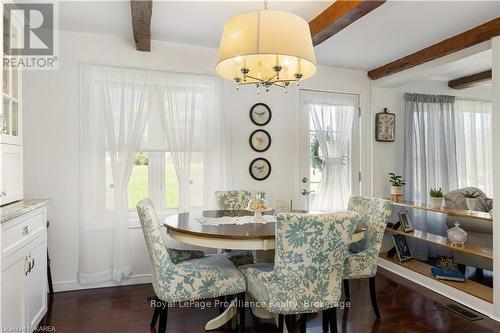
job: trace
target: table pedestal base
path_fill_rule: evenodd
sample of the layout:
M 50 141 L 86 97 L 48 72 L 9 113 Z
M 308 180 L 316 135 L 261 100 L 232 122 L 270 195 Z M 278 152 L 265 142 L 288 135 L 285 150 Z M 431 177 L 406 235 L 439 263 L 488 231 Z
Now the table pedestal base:
M 237 312 L 236 301 L 232 301 L 228 307 L 227 307 L 223 313 L 207 322 L 205 326 L 205 331 L 212 330 L 219 328 L 223 326 L 235 316 L 237 315 Z

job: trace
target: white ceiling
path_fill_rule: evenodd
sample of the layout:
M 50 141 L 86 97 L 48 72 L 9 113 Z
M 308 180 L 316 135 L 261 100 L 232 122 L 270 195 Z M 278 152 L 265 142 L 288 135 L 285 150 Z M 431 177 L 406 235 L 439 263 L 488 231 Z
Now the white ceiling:
M 319 64 L 368 70 L 391 61 L 485 22 L 494 18 L 500 16 L 500 1 L 389 1 L 335 35 L 315 48 Z M 217 48 L 224 23 L 230 17 L 239 13 L 263 8 L 263 1 L 161 1 L 155 0 L 153 5 L 152 38 L 156 40 L 169 41 Z M 128 38 L 133 42 L 130 18 L 130 5 L 128 1 L 71 1 L 59 3 L 60 18 L 59 25 L 62 30 L 110 34 Z M 293 12 L 303 17 L 308 21 L 328 7 L 333 1 L 270 1 L 268 8 Z

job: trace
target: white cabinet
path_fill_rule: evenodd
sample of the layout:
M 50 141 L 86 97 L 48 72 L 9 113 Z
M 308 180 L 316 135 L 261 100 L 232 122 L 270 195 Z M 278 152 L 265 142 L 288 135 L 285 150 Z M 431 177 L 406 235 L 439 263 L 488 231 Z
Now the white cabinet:
M 19 146 L 7 144 L 2 144 L 0 148 L 0 171 L 1 175 L 0 180 L 0 206 L 23 198 L 23 151 L 22 146 Z
M 15 68 L 2 67 L 2 111 L 0 114 L 0 142 L 5 143 L 18 145 L 22 145 L 22 88 L 21 71 Z M 22 20 L 17 16 L 12 14 L 10 22 L 3 22 L 10 25 L 10 29 L 4 29 L 3 38 L 5 44 L 9 39 L 11 47 L 20 47 L 22 40 L 20 33 L 23 31 L 22 26 Z M 5 51 L 4 47 L 1 49 Z
M 23 195 L 23 183 L 22 179 L 23 175 L 22 142 L 22 82 L 21 71 L 15 68 L 5 67 L 3 60 L 0 64 L 1 69 L 0 74 L 2 83 L 0 109 L 0 205 L 2 205 L 22 199 Z M 6 44 L 16 47 L 20 47 L 22 42 L 22 19 L 15 15 L 10 15 L 10 22 L 4 20 L 4 24 L 0 24 L 0 35 L 4 37 L 2 46 Z M 0 6 L 0 18 L 4 17 L 2 11 L 4 6 Z M 2 47 L 4 53 L 6 47 Z M 9 29 L 5 29 L 8 25 Z
M 13 332 L 33 332 L 47 310 L 47 277 L 46 273 L 47 261 L 47 235 L 45 226 L 46 216 L 46 207 L 42 207 L 1 224 L 2 231 L 1 293 L 1 320 L 0 327 Z M 43 219 L 42 229 L 40 224 Z

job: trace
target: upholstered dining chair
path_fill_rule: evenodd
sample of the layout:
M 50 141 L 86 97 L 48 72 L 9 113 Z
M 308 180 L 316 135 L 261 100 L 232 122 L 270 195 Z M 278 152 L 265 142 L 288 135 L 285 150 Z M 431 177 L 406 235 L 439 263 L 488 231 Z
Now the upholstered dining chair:
M 233 190 L 228 191 L 215 191 L 215 196 L 217 209 L 222 210 L 245 210 L 247 207 L 250 200 L 254 198 L 259 194 L 264 198 L 265 196 L 265 191 Z M 254 258 L 252 251 L 238 250 L 223 249 L 223 251 L 228 258 L 237 266 L 245 265 L 254 263 Z
M 240 301 L 244 300 L 246 287 L 244 277 L 228 259 L 222 255 L 204 256 L 202 251 L 189 251 L 172 249 L 165 246 L 161 233 L 157 214 L 152 203 L 149 199 L 143 199 L 137 205 L 137 209 L 152 264 L 153 288 L 157 297 L 156 308 L 160 308 L 159 321 L 159 333 L 165 333 L 167 324 L 168 308 L 169 303 L 213 298 L 232 295 Z M 244 322 L 244 311 L 240 311 L 239 331 L 243 332 Z
M 326 310 L 332 331 L 336 331 L 336 308 L 341 296 L 341 286 L 343 265 L 346 257 L 350 240 L 355 229 L 358 214 L 354 212 L 341 212 L 330 214 L 319 215 L 299 214 L 278 214 L 276 225 L 276 253 L 274 266 L 270 263 L 257 264 L 238 267 L 247 280 L 247 291 L 256 301 L 261 303 L 268 311 L 278 315 L 278 321 L 279 331 L 282 332 L 285 324 L 289 329 L 295 327 L 295 314 L 301 314 L 300 321 L 301 332 L 305 332 L 306 314 Z
M 377 262 L 386 226 L 386 221 L 391 215 L 393 209 L 393 205 L 392 201 L 381 199 L 356 196 L 349 199 L 348 210 L 359 213 L 359 224 L 366 227 L 365 236 L 361 241 L 351 244 L 348 255 L 344 264 L 344 291 L 346 299 L 350 299 L 349 280 L 354 279 L 369 278 L 369 283 L 370 295 L 373 309 L 377 318 L 381 318 L 380 317 L 376 296 L 375 283 L 375 278 L 377 271 Z
M 265 191 L 243 190 L 229 190 L 227 191 L 215 191 L 215 196 L 217 208 L 221 210 L 243 210 L 247 208 L 249 201 L 259 194 L 265 197 Z

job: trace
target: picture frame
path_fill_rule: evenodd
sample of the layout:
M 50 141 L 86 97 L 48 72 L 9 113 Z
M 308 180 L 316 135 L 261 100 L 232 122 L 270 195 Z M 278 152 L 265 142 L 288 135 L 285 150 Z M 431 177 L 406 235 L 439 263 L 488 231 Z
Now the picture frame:
M 263 152 L 267 151 L 270 147 L 272 142 L 270 134 L 266 131 L 262 129 L 260 129 L 253 131 L 250 135 L 249 140 L 249 144 L 252 149 L 257 152 Z
M 392 237 L 393 241 L 398 257 L 399 261 L 402 262 L 407 261 L 413 259 L 413 256 L 411 250 L 408 245 L 406 241 L 406 237 L 404 235 L 398 234 L 393 234 Z
M 395 142 L 395 130 L 396 116 L 394 113 L 390 113 L 387 108 L 384 108 L 384 111 L 376 114 L 375 123 L 375 137 L 376 141 L 381 142 Z
M 255 103 L 251 108 L 249 114 L 252 123 L 258 126 L 264 126 L 268 124 L 271 120 L 272 118 L 272 114 L 271 110 L 268 105 L 267 105 L 263 103 Z
M 407 211 L 401 211 L 397 213 L 401 224 L 401 226 L 404 232 L 410 232 L 414 231 L 414 228 L 410 218 Z
M 252 161 L 249 166 L 249 172 L 252 178 L 258 181 L 262 181 L 266 179 L 270 176 L 272 168 L 270 163 L 267 159 L 263 158 L 257 158 L 253 160 Z

